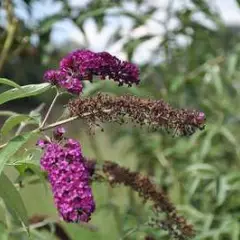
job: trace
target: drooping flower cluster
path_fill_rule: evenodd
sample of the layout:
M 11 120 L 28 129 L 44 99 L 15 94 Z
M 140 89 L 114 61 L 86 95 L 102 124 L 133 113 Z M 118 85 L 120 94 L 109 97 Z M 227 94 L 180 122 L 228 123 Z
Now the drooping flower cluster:
M 147 176 L 144 176 L 138 172 L 131 172 L 128 168 L 122 167 L 113 162 L 107 161 L 103 165 L 103 172 L 109 182 L 112 186 L 122 184 L 129 187 L 133 190 L 137 192 L 145 201 L 149 200 L 149 201 L 153 202 L 153 206 L 155 211 L 156 216 L 150 220 L 149 225 L 152 227 L 162 228 L 170 233 L 170 235 L 179 240 L 189 239 L 195 235 L 195 232 L 192 225 L 188 223 L 185 218 L 179 215 L 175 207 L 169 200 L 165 193 L 158 188 Z M 166 218 L 164 219 L 160 218 L 156 215 L 166 213 Z
M 139 84 L 139 69 L 136 65 L 126 61 L 123 61 L 112 55 L 106 52 L 95 53 L 91 51 L 87 50 L 76 50 L 63 58 L 60 62 L 59 69 L 55 70 L 48 70 L 44 75 L 44 79 L 50 82 L 63 88 L 72 93 L 77 94 L 81 93 L 83 88 L 82 84 L 82 80 L 87 80 L 91 81 L 94 75 L 98 76 L 102 79 L 108 78 L 113 80 L 119 83 L 119 85 L 127 84 L 130 86 L 133 84 Z
M 73 139 L 63 139 L 58 142 L 51 142 L 40 140 L 37 145 L 44 149 L 44 153 L 40 161 L 41 167 L 44 170 L 48 172 L 48 178 L 52 188 L 55 204 L 63 220 L 70 222 L 78 222 L 82 221 L 86 222 L 89 221 L 92 213 L 95 209 L 95 204 L 93 198 L 92 191 L 89 185 L 90 176 L 91 174 L 89 171 L 82 153 L 80 143 Z M 55 135 L 62 134 L 62 128 L 55 133 Z
M 206 118 L 204 113 L 195 110 L 183 109 L 176 109 L 171 106 L 162 100 L 144 99 L 134 96 L 127 95 L 115 97 L 104 94 L 99 94 L 93 97 L 77 98 L 69 101 L 68 108 L 71 116 L 78 116 L 83 119 L 85 119 L 91 123 L 102 122 L 113 122 L 124 123 L 125 119 L 129 119 L 134 123 L 147 126 L 151 129 L 165 128 L 167 131 L 174 130 L 174 134 L 185 135 L 190 135 L 194 133 L 196 129 L 203 129 Z

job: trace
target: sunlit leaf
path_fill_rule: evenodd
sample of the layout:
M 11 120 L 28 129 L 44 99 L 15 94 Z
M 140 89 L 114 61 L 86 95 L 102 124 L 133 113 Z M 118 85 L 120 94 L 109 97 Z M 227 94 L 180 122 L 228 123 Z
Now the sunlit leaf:
M 14 218 L 19 220 L 22 222 L 23 226 L 28 227 L 29 223 L 28 222 L 28 218 L 27 211 L 24 204 L 22 199 L 19 193 L 16 188 L 6 175 L 3 172 L 0 176 L 0 196 L 4 201 L 10 212 L 12 214 Z
M 192 196 L 195 192 L 198 186 L 199 186 L 200 180 L 199 178 L 195 178 L 191 185 L 190 186 L 189 190 L 188 191 L 189 198 L 193 197 Z
M 227 196 L 227 191 L 229 190 L 229 186 L 228 185 L 225 177 L 220 177 L 217 182 L 217 206 L 219 206 L 223 204 Z
M 4 123 L 1 129 L 0 130 L 0 135 L 2 136 L 6 136 L 14 127 L 18 125 L 22 122 L 30 119 L 31 118 L 27 115 L 14 115 L 16 116 L 12 116 L 7 119 Z
M 0 78 L 0 84 L 2 84 L 10 86 L 16 88 L 20 88 L 21 86 L 16 83 L 15 82 L 5 78 Z
M 15 100 L 16 99 L 28 97 L 37 95 L 42 93 L 50 89 L 51 85 L 50 83 L 42 83 L 40 84 L 34 84 L 22 86 L 21 88 L 15 88 L 4 92 L 0 94 L 0 105 L 9 101 Z
M 217 176 L 218 172 L 218 170 L 213 166 L 209 164 L 203 163 L 195 163 L 197 164 L 190 165 L 186 170 L 186 171 L 191 173 L 192 175 L 197 176 L 200 178 L 215 178 Z
M 202 145 L 200 149 L 200 159 L 204 159 L 211 149 L 212 143 L 212 139 L 217 132 L 219 130 L 215 127 L 213 128 L 209 131 L 207 135 L 203 141 Z
M 236 70 L 238 59 L 238 54 L 233 53 L 235 54 L 230 55 L 228 61 L 228 72 L 227 70 L 228 77 L 232 77 Z
M 238 144 L 236 138 L 231 132 L 230 130 L 223 126 L 222 125 L 221 130 L 222 135 L 224 135 L 228 141 L 234 145 L 234 146 L 238 146 Z
M 233 224 L 231 234 L 232 232 L 232 238 L 230 239 L 235 240 L 239 240 L 240 236 L 240 226 L 239 222 L 235 221 Z
M 4 229 L 3 225 L 0 225 L 0 239 L 3 240 L 8 240 L 9 239 L 7 230 L 5 229 Z
M 0 175 L 4 167 L 5 163 L 7 163 L 14 154 L 25 144 L 28 140 L 36 135 L 36 133 L 31 132 L 24 135 L 17 136 L 10 140 L 6 146 L 2 149 L 0 151 Z
M 174 93 L 184 84 L 184 77 L 180 75 L 178 75 L 171 83 L 170 87 L 170 91 Z

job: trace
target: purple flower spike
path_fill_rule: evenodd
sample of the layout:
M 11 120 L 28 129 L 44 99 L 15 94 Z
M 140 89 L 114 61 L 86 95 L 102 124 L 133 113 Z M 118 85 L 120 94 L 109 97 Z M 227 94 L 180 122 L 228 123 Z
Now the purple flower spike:
M 112 79 L 115 81 L 119 82 L 119 85 L 128 84 L 130 87 L 133 83 L 138 84 L 140 80 L 139 79 L 139 70 L 137 66 L 136 65 L 126 61 L 122 61 L 113 56 L 106 52 L 96 54 L 100 57 L 98 60 L 100 64 L 98 71 L 98 75 L 102 76 L 104 80 L 107 77 Z
M 59 70 L 51 70 L 47 71 L 44 75 L 44 79 L 49 82 L 62 88 L 73 94 L 77 94 L 81 93 L 83 88 L 82 84 L 82 80 L 92 81 L 93 76 L 97 76 L 101 79 L 111 79 L 119 83 L 119 86 L 126 84 L 129 86 L 139 83 L 139 69 L 136 65 L 126 61 L 122 61 L 114 56 L 106 52 L 95 53 L 91 51 L 87 50 L 77 50 L 65 56 L 60 62 Z
M 81 150 L 81 145 L 75 140 L 69 138 L 65 144 L 55 143 L 50 143 L 44 146 L 44 154 L 40 161 L 42 169 L 48 172 L 48 177 L 52 188 L 55 204 L 62 219 L 68 222 L 78 222 L 82 221 L 86 222 L 90 220 L 92 214 L 95 209 L 95 204 L 90 186 L 89 187 L 90 174 Z M 65 130 L 61 128 L 55 131 L 63 134 Z

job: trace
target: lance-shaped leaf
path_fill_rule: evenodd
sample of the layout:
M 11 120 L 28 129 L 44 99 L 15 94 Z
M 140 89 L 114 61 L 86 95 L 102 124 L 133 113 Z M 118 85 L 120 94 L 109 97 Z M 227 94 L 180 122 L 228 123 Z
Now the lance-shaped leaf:
M 5 78 L 0 78 L 0 84 L 2 84 L 10 86 L 16 88 L 20 88 L 21 86 L 16 83 L 15 82 Z
M 10 140 L 6 147 L 3 148 L 0 152 L 0 175 L 5 165 L 16 152 L 25 144 L 28 140 L 36 135 L 37 134 L 33 132 L 23 135 L 17 136 Z
M 32 84 L 23 86 L 20 88 L 16 88 L 6 91 L 1 94 L 0 95 L 0 105 L 9 101 L 15 100 L 16 99 L 28 97 L 37 95 L 42 93 L 50 89 L 51 85 L 50 83 L 43 83 L 39 84 Z
M 22 223 L 24 227 L 28 227 L 28 220 L 27 211 L 24 204 L 20 194 L 19 193 L 14 185 L 4 173 L 3 172 L 0 176 L 0 196 L 3 200 L 9 211 L 12 215 L 14 219 L 14 220 L 18 220 Z
M 24 121 L 31 119 L 30 116 L 26 115 L 14 115 L 10 117 L 4 122 L 4 123 L 0 131 L 0 136 L 6 136 L 9 132 L 10 131 L 16 126 Z

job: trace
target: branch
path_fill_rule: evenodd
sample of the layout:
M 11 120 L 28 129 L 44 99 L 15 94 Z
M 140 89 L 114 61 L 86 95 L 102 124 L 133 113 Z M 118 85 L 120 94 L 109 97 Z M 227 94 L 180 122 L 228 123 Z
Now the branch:
M 14 39 L 14 36 L 16 32 L 17 28 L 18 22 L 15 16 L 14 17 L 13 5 L 11 0 L 5 0 L 3 6 L 5 7 L 7 14 L 7 19 L 8 23 L 7 30 L 7 36 L 5 41 L 3 47 L 0 57 L 0 72 L 6 60 L 7 56 L 9 52 Z

